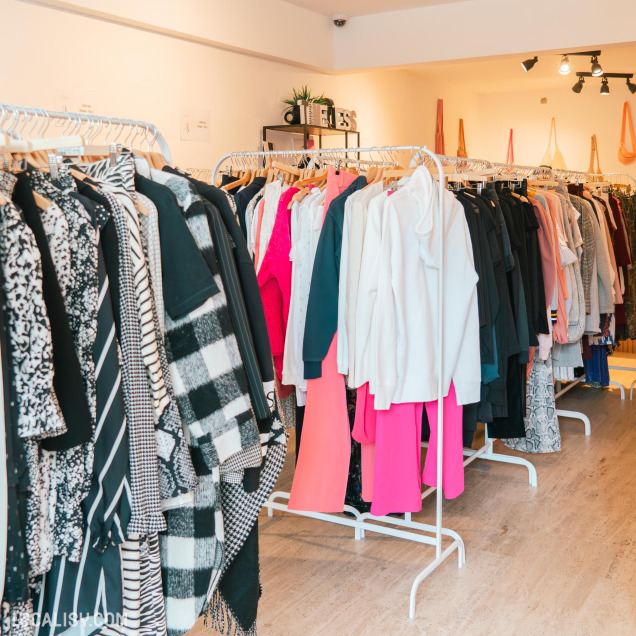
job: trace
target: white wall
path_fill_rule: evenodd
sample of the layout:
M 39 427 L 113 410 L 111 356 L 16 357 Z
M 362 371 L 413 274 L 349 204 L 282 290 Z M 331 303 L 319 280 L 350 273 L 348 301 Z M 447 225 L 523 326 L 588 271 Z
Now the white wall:
M 384 71 L 338 76 L 309 71 L 289 65 L 226 51 L 111 23 L 12 0 L 0 0 L 5 58 L 0 67 L 1 101 L 60 110 L 63 97 L 70 97 L 70 104 L 90 103 L 97 113 L 146 120 L 156 124 L 167 139 L 176 163 L 185 167 L 212 167 L 220 156 L 229 151 L 258 149 L 262 126 L 282 123 L 283 99 L 290 95 L 292 88 L 307 84 L 316 92 L 324 92 L 340 106 L 356 110 L 363 145 L 408 144 L 420 142 L 425 125 L 414 111 L 419 88 L 410 73 Z M 186 106 L 211 109 L 213 119 L 211 142 L 181 141 L 179 132 L 181 109 Z
M 334 68 L 333 49 L 333 23 L 327 16 L 278 0 L 64 0 L 15 0 L 52 7 L 117 23 L 133 25 L 137 28 L 155 32 L 160 32 L 184 39 L 190 39 L 227 49 L 241 51 L 298 65 L 309 65 L 323 70 Z
M 419 70 L 379 71 L 334 76 L 236 53 L 15 0 L 0 0 L 5 58 L 0 67 L 1 101 L 59 109 L 65 96 L 74 109 L 81 103 L 91 103 L 96 113 L 147 120 L 155 123 L 166 137 L 176 163 L 185 167 L 211 167 L 222 154 L 235 150 L 258 149 L 263 125 L 282 123 L 282 101 L 294 88 L 307 83 L 315 92 L 324 92 L 341 106 L 357 110 L 363 146 L 422 144 L 434 147 L 436 101 L 443 97 L 447 154 L 456 154 L 459 116 L 465 120 L 468 155 L 504 161 L 510 127 L 515 130 L 515 157 L 518 163 L 540 164 L 546 146 L 551 116 L 557 117 L 560 147 L 570 168 L 586 170 L 589 162 L 589 137 L 597 133 L 604 171 L 626 171 L 616 158 L 622 103 L 629 95 L 622 81 L 612 80 L 610 97 L 600 97 L 598 80 L 589 81 L 579 96 L 568 88 L 538 92 L 524 91 L 478 95 L 479 83 L 469 83 L 462 72 L 445 79 L 443 74 Z M 210 142 L 180 141 L 179 126 L 182 107 L 208 108 L 214 117 Z M 636 177 L 636 163 L 626 169 Z M 342 137 L 331 139 L 332 144 L 342 144 Z M 543 96 L 548 97 L 548 105 L 538 103 Z
M 606 172 L 627 172 L 636 178 L 636 163 L 625 166 L 619 162 L 617 155 L 619 144 L 623 102 L 628 99 L 631 103 L 632 115 L 636 118 L 636 98 L 632 98 L 621 79 L 610 83 L 611 92 L 609 96 L 600 96 L 600 81 L 588 79 L 583 91 L 578 95 L 568 89 L 506 93 L 497 93 L 480 96 L 480 121 L 476 155 L 496 161 L 505 161 L 509 130 L 514 129 L 515 162 L 519 164 L 540 165 L 548 143 L 551 116 L 557 121 L 558 144 L 569 169 L 583 171 L 588 171 L 590 156 L 590 140 L 592 133 L 597 135 L 602 170 Z M 548 103 L 544 105 L 540 103 L 542 97 L 547 97 Z

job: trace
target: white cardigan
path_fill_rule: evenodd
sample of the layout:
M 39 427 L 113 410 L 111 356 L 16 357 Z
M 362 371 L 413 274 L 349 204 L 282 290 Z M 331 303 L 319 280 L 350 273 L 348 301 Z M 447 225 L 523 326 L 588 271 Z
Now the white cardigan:
M 438 342 L 438 311 L 439 233 L 442 229 L 438 217 L 438 184 L 427 170 L 422 167 L 417 169 L 408 183 L 386 199 L 382 215 L 381 248 L 377 258 L 379 275 L 374 319 L 375 381 L 370 384 L 375 393 L 375 409 L 387 409 L 395 403 L 428 402 L 438 398 L 438 355 L 443 356 L 443 397 L 447 395 L 453 381 L 459 405 L 479 402 L 481 379 L 478 312 L 476 283 L 478 279 L 474 266 L 472 247 L 463 207 L 450 192 L 445 191 L 443 202 L 444 235 L 443 292 L 444 298 L 443 343 Z

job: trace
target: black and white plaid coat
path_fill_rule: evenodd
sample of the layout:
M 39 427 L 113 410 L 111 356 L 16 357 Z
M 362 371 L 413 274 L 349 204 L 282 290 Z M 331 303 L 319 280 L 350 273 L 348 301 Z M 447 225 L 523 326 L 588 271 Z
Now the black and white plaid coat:
M 161 536 L 161 559 L 168 632 L 170 636 L 178 636 L 191 629 L 210 599 L 219 581 L 223 561 L 224 531 L 220 489 L 221 464 L 238 464 L 241 468 L 261 464 L 260 438 L 248 391 L 247 375 L 242 361 L 220 276 L 215 272 L 214 279 L 220 291 L 184 317 L 174 320 L 166 313 L 166 347 L 175 397 L 189 437 L 188 441 L 199 478 L 199 485 L 191 498 L 183 498 L 178 508 L 165 511 L 168 528 Z M 200 251 L 214 251 L 206 217 L 192 218 L 186 217 L 187 225 Z

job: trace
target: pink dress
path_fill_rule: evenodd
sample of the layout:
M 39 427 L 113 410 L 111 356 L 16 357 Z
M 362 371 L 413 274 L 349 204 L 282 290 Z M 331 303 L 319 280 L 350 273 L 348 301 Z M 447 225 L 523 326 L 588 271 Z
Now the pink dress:
M 262 298 L 271 347 L 278 378 L 282 380 L 284 349 L 291 295 L 292 264 L 289 257 L 291 249 L 290 214 L 288 204 L 299 189 L 291 187 L 280 198 L 271 237 L 260 269 L 257 276 Z
M 300 448 L 289 503 L 289 509 L 325 512 L 342 512 L 345 498 L 351 450 L 351 439 L 344 377 L 337 370 L 337 333 L 322 364 L 322 377 L 308 380 L 306 404 Z M 358 177 L 342 170 L 338 175 L 335 168 L 329 167 L 323 215 L 323 221 L 330 203 Z

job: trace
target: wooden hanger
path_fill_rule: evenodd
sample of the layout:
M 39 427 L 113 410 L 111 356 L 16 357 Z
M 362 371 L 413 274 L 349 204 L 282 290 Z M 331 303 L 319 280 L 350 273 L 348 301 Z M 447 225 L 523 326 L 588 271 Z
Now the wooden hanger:
M 318 172 L 314 171 L 311 172 L 317 172 L 313 176 L 297 181 L 295 185 L 300 188 L 313 184 L 319 184 L 326 180 L 328 175 L 328 169 L 324 169 Z
M 251 179 L 252 170 L 248 169 L 241 178 L 233 182 L 228 184 L 222 188 L 226 191 L 229 191 L 240 187 L 244 185 L 248 185 Z
M 0 205 L 7 205 L 8 203 L 7 199 L 6 199 L 2 193 L 0 193 Z
M 33 191 L 34 200 L 37 206 L 41 210 L 47 210 L 51 206 L 51 202 L 43 196 L 37 192 Z
M 528 187 L 539 188 L 556 187 L 560 185 L 559 181 L 551 180 L 528 180 L 527 183 Z
M 382 173 L 381 178 L 385 185 L 387 185 L 393 181 L 396 181 L 404 177 L 408 177 L 413 175 L 417 168 L 398 169 L 394 168 L 388 168 Z
M 373 182 L 378 171 L 378 167 L 374 165 L 369 168 L 369 169 L 366 174 L 367 180 L 369 184 Z
M 136 204 L 136 205 L 138 212 L 144 216 L 149 216 L 150 213 L 146 205 L 138 198 L 137 197 Z

